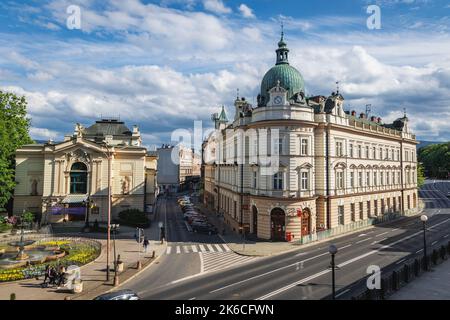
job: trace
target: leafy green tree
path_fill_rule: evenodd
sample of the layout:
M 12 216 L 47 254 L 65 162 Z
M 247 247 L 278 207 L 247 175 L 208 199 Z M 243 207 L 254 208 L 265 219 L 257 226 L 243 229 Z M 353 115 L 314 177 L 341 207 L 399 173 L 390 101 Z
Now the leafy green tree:
M 418 157 L 419 162 L 422 162 L 426 176 L 433 178 L 440 178 L 444 179 L 448 178 L 450 170 L 450 142 L 445 143 L 429 145 L 419 150 Z
M 13 93 L 0 91 L 0 208 L 3 208 L 8 202 L 12 196 L 15 185 L 14 173 L 15 165 L 15 151 L 22 146 L 33 142 L 29 135 L 29 130 L 31 119 L 27 117 L 27 103 L 24 96 L 19 97 Z
M 425 181 L 425 177 L 423 165 L 422 163 L 418 163 L 417 174 L 417 182 L 418 188 L 420 188 L 424 185 Z

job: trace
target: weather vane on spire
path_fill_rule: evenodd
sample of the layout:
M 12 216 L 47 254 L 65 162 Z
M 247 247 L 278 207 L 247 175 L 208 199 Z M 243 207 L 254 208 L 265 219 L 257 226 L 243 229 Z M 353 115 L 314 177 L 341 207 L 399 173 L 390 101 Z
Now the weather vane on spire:
M 407 117 L 406 108 L 403 108 L 404 115 L 405 119 Z
M 284 38 L 284 25 L 282 19 L 280 23 L 281 25 L 281 40 L 285 39 Z

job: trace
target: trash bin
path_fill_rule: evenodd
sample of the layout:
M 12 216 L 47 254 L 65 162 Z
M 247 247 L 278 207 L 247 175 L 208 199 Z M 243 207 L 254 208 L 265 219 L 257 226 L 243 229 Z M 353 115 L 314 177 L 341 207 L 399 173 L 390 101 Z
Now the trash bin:
M 286 238 L 287 242 L 291 242 L 292 240 L 292 233 L 290 232 L 286 232 Z

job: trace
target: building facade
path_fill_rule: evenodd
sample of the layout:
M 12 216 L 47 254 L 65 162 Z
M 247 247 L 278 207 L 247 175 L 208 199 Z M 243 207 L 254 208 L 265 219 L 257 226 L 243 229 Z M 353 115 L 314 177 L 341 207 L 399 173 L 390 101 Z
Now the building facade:
M 204 204 L 213 210 L 223 213 L 225 221 L 237 232 L 244 229 L 260 238 L 276 241 L 295 240 L 327 230 L 347 230 L 361 226 L 364 221 L 391 213 L 413 213 L 418 208 L 416 142 L 415 135 L 411 133 L 406 115 L 390 124 L 383 123 L 381 119 L 364 113 L 357 115 L 355 111 L 344 111 L 344 97 L 337 91 L 328 96 L 305 97 L 304 81 L 300 72 L 290 65 L 288 58 L 289 50 L 282 36 L 276 51 L 276 65 L 269 70 L 263 78 L 257 106 L 253 106 L 243 98 L 235 100 L 235 118 L 229 122 L 223 108 L 220 114 L 213 114 L 213 120 L 217 130 L 203 142 L 204 169 Z
M 104 119 L 87 128 L 77 123 L 73 134 L 65 136 L 64 142 L 26 145 L 16 151 L 16 186 L 14 196 L 14 214 L 20 214 L 24 211 L 31 211 L 41 217 L 41 223 L 82 220 L 107 222 L 109 186 L 111 191 L 111 208 L 112 218 L 117 217 L 119 212 L 128 209 L 138 209 L 142 211 L 147 207 L 154 205 L 157 187 L 156 180 L 156 155 L 148 155 L 146 148 L 142 147 L 141 135 L 137 126 L 131 130 L 122 122 L 115 119 Z

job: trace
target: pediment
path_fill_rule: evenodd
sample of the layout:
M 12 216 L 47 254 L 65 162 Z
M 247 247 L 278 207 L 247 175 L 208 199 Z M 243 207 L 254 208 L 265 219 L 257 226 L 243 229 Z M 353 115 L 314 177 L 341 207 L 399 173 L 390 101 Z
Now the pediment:
M 101 153 L 106 151 L 102 146 L 96 143 L 82 138 L 79 138 L 68 141 L 63 142 L 54 146 L 53 152 L 56 154 L 67 153 L 79 152 L 80 153 L 85 152 L 89 154 L 94 152 L 97 153 Z

